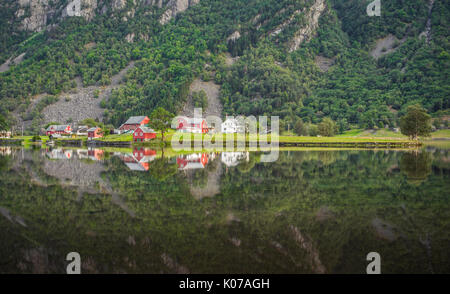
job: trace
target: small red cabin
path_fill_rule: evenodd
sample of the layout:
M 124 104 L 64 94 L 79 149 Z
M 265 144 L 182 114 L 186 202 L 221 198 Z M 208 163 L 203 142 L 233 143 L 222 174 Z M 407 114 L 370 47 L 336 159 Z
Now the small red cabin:
M 99 138 L 103 137 L 102 130 L 98 127 L 94 127 L 89 129 L 88 130 L 88 139 L 91 140 L 95 138 Z
M 195 118 L 180 117 L 178 118 L 177 129 L 179 131 L 189 133 L 208 133 L 208 127 L 205 119 Z
M 46 135 L 48 136 L 56 134 L 65 135 L 70 135 L 72 131 L 72 129 L 70 125 L 50 125 L 46 130 Z
M 136 130 L 138 127 L 143 126 L 149 123 L 150 121 L 150 119 L 146 116 L 133 116 L 135 117 L 130 117 L 126 122 L 119 127 L 120 130 L 123 131 Z
M 141 126 L 136 129 L 133 134 L 133 141 L 136 142 L 142 142 L 151 140 L 156 138 L 156 132 L 152 129 L 145 127 Z

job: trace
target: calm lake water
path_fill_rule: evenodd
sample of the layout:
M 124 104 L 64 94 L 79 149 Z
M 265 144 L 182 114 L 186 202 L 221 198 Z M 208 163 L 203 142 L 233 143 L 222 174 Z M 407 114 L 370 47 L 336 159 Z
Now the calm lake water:
M 371 150 L 313 151 L 283 151 L 275 163 L 260 163 L 261 153 L 199 153 L 178 156 L 172 152 L 140 148 L 118 152 L 96 149 L 31 149 L 0 147 L 0 273 L 66 273 L 66 255 L 70 252 L 80 252 L 83 273 L 366 273 L 368 252 L 378 252 L 381 256 L 381 273 L 450 273 L 450 151 L 431 147 L 416 151 Z

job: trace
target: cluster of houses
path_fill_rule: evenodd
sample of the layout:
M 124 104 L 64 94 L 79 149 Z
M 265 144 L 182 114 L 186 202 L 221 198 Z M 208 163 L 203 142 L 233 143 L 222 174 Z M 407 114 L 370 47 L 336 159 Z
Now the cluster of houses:
M 134 116 L 129 118 L 126 122 L 119 127 L 119 129 L 114 130 L 110 133 L 118 134 L 133 133 L 133 142 L 141 142 L 148 141 L 152 139 L 156 138 L 156 132 L 152 129 L 145 126 L 150 122 L 148 116 Z M 74 129 L 69 125 L 50 125 L 46 130 L 45 134 L 50 137 L 67 136 L 75 135 L 80 136 L 87 136 L 89 141 L 90 140 L 103 137 L 104 133 L 102 129 L 99 127 L 78 126 Z
M 2 130 L 4 131 L 0 131 L 0 138 L 11 138 L 12 136 L 12 132 L 10 131 Z
M 146 116 L 135 116 L 131 117 L 117 129 L 110 131 L 114 134 L 120 134 L 133 133 L 133 142 L 142 142 L 149 141 L 156 138 L 156 131 L 146 126 L 151 120 Z M 103 137 L 104 133 L 102 129 L 98 127 L 78 126 L 72 129 L 71 125 L 51 125 L 46 129 L 45 134 L 50 137 L 69 136 L 75 135 L 78 136 L 87 136 L 89 141 L 90 140 Z M 213 128 L 209 128 L 205 119 L 183 117 L 179 117 L 177 123 L 177 131 L 189 133 L 208 133 L 214 130 Z M 234 133 L 241 132 L 243 128 L 236 119 L 230 119 L 230 118 L 221 124 L 221 133 Z

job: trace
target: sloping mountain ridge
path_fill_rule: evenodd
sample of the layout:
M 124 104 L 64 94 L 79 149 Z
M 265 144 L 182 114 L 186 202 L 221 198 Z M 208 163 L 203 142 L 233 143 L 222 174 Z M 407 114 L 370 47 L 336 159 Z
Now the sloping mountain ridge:
M 189 93 L 190 84 L 197 78 L 212 79 L 222 87 L 220 95 L 225 114 L 280 115 L 284 124 L 300 120 L 316 123 L 325 117 L 330 117 L 339 122 L 341 130 L 354 125 L 363 127 L 394 126 L 408 104 L 420 102 L 431 112 L 447 112 L 449 107 L 449 87 L 447 81 L 449 64 L 448 45 L 449 4 L 447 0 L 436 0 L 430 11 L 428 1 L 418 0 L 405 2 L 398 0 L 383 4 L 383 16 L 370 18 L 365 13 L 365 1 L 321 0 L 275 0 L 225 1 L 210 0 L 194 1 L 115 1 L 98 1 L 95 17 L 64 17 L 23 41 L 18 37 L 7 56 L 2 56 L 3 60 L 26 53 L 23 62 L 0 74 L 0 102 L 2 114 L 8 116 L 11 111 L 21 112 L 29 108 L 33 95 L 44 93 L 57 96 L 75 86 L 74 79 L 79 76 L 85 86 L 110 84 L 110 78 L 134 60 L 137 64 L 128 73 L 122 86 L 115 90 L 102 104 L 105 109 L 103 120 L 117 125 L 129 115 L 147 114 L 158 105 L 175 113 L 182 109 Z M 405 42 L 388 49 L 389 53 L 376 60 L 369 55 L 376 41 L 391 34 Z M 317 60 L 332 60 L 332 66 L 325 71 L 320 69 Z M 421 38 L 429 21 L 431 38 Z M 227 62 L 228 51 L 237 58 L 233 64 Z M 165 20 L 166 15 L 171 15 L 172 20 Z M 121 8 L 104 10 L 100 7 Z

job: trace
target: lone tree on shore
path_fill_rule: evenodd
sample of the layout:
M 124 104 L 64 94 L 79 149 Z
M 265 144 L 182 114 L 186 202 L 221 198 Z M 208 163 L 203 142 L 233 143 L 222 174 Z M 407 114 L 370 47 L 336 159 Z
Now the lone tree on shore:
M 408 107 L 406 115 L 400 119 L 400 123 L 401 133 L 407 136 L 412 140 L 418 140 L 418 136 L 429 136 L 432 130 L 431 125 L 431 116 L 427 114 L 426 110 L 418 104 Z
M 161 132 L 161 140 L 164 141 L 164 134 L 170 129 L 172 118 L 173 120 L 174 115 L 163 108 L 159 107 L 153 111 L 150 117 L 150 120 L 149 124 L 152 128 Z

